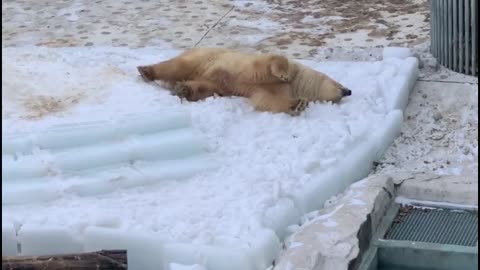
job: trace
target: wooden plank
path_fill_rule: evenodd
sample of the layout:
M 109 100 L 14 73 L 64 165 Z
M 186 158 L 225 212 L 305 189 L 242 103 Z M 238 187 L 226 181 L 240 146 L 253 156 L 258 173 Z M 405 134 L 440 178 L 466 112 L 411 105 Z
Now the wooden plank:
M 42 269 L 57 270 L 63 269 L 76 270 L 85 270 L 89 269 L 106 270 L 127 270 L 127 254 L 126 250 L 103 250 L 97 252 L 73 254 L 52 255 L 46 256 L 2 256 L 2 270 L 38 270 Z

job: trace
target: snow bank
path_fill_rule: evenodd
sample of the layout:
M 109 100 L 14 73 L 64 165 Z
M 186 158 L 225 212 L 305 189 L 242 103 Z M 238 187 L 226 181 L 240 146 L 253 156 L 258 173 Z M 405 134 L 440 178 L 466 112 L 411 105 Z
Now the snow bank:
M 388 114 L 384 121 L 372 135 L 363 142 L 354 147 L 342 160 L 337 161 L 336 166 L 318 174 L 315 180 L 308 184 L 305 188 L 295 195 L 296 204 L 300 209 L 302 213 L 307 213 L 321 208 L 327 199 L 334 195 L 339 193 L 351 184 L 367 176 L 371 170 L 374 161 L 379 161 L 387 147 L 399 133 L 403 117 L 401 111 L 395 110 Z
M 7 151 L 2 153 L 2 166 L 8 165 L 13 180 L 3 180 L 2 215 L 5 221 L 21 225 L 19 242 L 34 254 L 37 235 L 30 241 L 22 227 L 37 229 L 37 234 L 58 232 L 58 243 L 73 247 L 78 239 L 86 251 L 104 248 L 128 248 L 130 269 L 171 268 L 173 264 L 200 265 L 210 270 L 224 269 L 263 270 L 271 265 L 281 248 L 281 241 L 289 234 L 288 226 L 299 224 L 302 215 L 322 207 L 327 199 L 368 174 L 373 161 L 378 160 L 399 131 L 404 108 L 418 72 L 416 58 L 390 58 L 377 62 L 339 62 L 319 63 L 308 61 L 301 62 L 326 73 L 351 89 L 354 93 L 339 104 L 320 103 L 311 105 L 299 118 L 286 115 L 255 112 L 244 98 L 211 98 L 197 103 L 183 103 L 156 84 L 147 84 L 140 79 L 135 69 L 137 65 L 156 62 L 173 56 L 179 52 L 147 49 L 135 50 L 120 48 L 44 49 L 35 48 L 19 49 L 7 48 L 1 52 L 9 66 L 1 66 L 8 75 L 2 81 L 2 127 L 11 134 L 35 134 L 19 141 L 10 136 Z M 50 128 L 60 125 L 123 119 L 124 115 L 164 115 L 181 111 L 188 112 L 192 122 L 186 126 L 182 117 L 157 135 L 139 134 L 137 126 L 128 130 L 135 131 L 136 144 L 132 144 L 131 138 L 111 139 L 120 132 L 110 132 L 110 128 L 92 128 L 96 133 L 89 138 L 103 138 L 94 143 L 101 148 L 90 148 L 91 140 L 78 135 L 74 140 L 80 144 L 73 146 Z M 173 145 L 187 149 L 177 163 L 153 149 L 166 149 Z M 183 136 L 161 136 L 180 129 L 189 130 L 181 143 L 177 143 Z M 133 157 L 147 159 L 132 166 L 123 163 Z M 205 144 L 201 149 L 191 150 L 202 144 L 194 139 L 193 132 L 197 132 Z M 21 171 L 10 165 L 20 161 L 29 169 Z M 52 170 L 45 172 L 45 163 L 63 173 L 52 176 Z M 37 146 L 42 143 L 50 148 L 47 154 Z M 88 158 L 87 149 L 101 152 Z M 86 165 L 102 163 L 103 167 L 91 168 Z M 38 157 L 29 160 L 25 155 Z M 113 155 L 112 150 L 122 150 Z

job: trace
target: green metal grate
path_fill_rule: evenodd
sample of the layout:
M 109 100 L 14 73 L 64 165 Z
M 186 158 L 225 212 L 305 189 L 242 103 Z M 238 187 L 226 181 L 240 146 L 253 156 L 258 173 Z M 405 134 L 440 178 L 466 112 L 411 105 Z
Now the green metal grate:
M 464 211 L 445 209 L 416 208 L 412 206 L 405 206 L 400 208 L 394 221 L 385 235 L 384 239 L 395 240 L 403 240 L 407 241 L 454 245 L 467 246 L 471 247 L 476 245 L 478 238 L 478 212 Z

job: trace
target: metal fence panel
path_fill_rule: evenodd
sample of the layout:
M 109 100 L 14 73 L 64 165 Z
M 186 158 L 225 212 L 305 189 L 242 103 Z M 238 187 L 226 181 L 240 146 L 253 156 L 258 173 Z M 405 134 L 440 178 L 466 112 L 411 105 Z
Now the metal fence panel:
M 431 17 L 430 21 L 431 27 L 431 53 L 436 57 L 440 64 L 455 71 L 469 75 L 478 76 L 478 35 L 477 31 L 478 17 L 478 0 L 431 0 Z

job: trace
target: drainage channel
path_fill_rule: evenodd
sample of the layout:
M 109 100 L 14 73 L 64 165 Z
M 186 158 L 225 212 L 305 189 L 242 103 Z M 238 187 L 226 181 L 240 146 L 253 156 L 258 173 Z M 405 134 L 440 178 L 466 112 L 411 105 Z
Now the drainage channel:
M 401 205 L 393 204 L 387 212 L 371 241 L 370 245 L 363 255 L 358 270 L 471 270 L 478 269 L 478 211 L 458 209 L 435 208 L 424 206 Z

